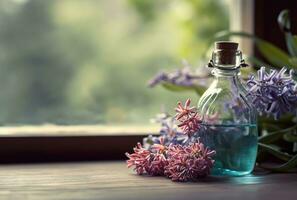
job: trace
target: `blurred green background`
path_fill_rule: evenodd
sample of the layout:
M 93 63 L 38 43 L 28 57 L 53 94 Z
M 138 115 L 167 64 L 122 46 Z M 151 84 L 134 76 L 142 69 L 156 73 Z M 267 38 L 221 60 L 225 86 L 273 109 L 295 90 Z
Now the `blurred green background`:
M 0 0 L 0 125 L 37 124 L 51 123 L 56 124 L 144 124 L 164 107 L 167 111 L 172 111 L 178 100 L 184 100 L 188 97 L 198 98 L 193 92 L 179 94 L 166 91 L 160 87 L 152 90 L 147 87 L 147 81 L 162 69 L 169 70 L 178 67 L 180 60 L 184 58 L 194 65 L 203 64 L 203 56 L 210 44 L 211 39 L 216 32 L 227 29 L 229 25 L 227 0 L 82 0 Z

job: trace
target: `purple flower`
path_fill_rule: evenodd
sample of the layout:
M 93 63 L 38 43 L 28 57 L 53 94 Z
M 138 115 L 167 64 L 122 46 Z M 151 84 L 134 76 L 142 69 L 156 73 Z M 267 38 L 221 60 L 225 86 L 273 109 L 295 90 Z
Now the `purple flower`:
M 143 140 L 143 144 L 146 149 L 150 149 L 150 147 L 154 144 L 160 144 L 161 137 L 164 141 L 164 145 L 168 146 L 170 144 L 184 144 L 187 139 L 187 136 L 186 136 L 181 132 L 178 129 L 175 118 L 166 113 L 162 113 L 164 114 L 159 114 L 155 120 L 154 118 L 154 122 L 161 123 L 160 136 L 156 136 L 148 135 L 150 136 L 144 138 Z
M 187 146 L 177 145 L 173 145 L 169 146 L 167 155 L 168 157 L 168 164 L 165 168 L 165 175 L 174 181 L 183 181 L 181 182 L 190 181 L 195 181 L 200 178 L 206 176 L 210 174 L 210 169 L 213 167 L 214 161 L 211 157 L 215 155 L 215 151 L 210 150 L 204 147 L 204 145 L 198 141 Z
M 169 117 L 161 122 L 160 136 L 164 138 L 164 144 L 168 146 L 170 144 L 182 144 L 187 140 L 187 136 L 181 132 L 176 124 L 176 121 L 174 117 Z
M 183 66 L 183 67 L 172 72 L 168 73 L 161 72 L 157 74 L 154 78 L 149 81 L 148 84 L 151 88 L 161 83 L 167 82 L 175 85 L 191 87 L 192 86 L 206 86 L 207 80 L 209 76 L 209 72 L 203 73 L 202 75 L 198 75 L 198 73 L 194 72 L 191 70 L 191 66 L 185 61 L 182 62 Z
M 177 127 L 175 123 L 175 119 L 172 117 L 167 113 L 161 113 L 163 114 L 158 114 L 156 118 L 153 121 L 157 123 L 160 123 L 161 126 L 160 133 L 163 137 L 164 135 L 175 136 L 178 132 Z
M 151 150 L 149 149 L 153 146 L 151 145 L 158 144 L 159 144 L 160 136 L 156 136 L 150 135 L 148 137 L 144 137 L 143 140 L 143 147 L 148 150 Z
M 169 79 L 167 74 L 163 72 L 159 72 L 155 77 L 148 82 L 148 85 L 151 87 L 153 87 L 164 81 L 168 81 Z
M 283 67 L 280 71 L 274 70 L 270 70 L 269 74 L 265 70 L 265 66 L 258 70 L 258 77 L 251 76 L 247 82 L 248 90 L 248 97 L 251 97 L 252 102 L 260 114 L 264 114 L 271 115 L 277 120 L 282 114 L 292 113 L 296 111 L 297 103 L 297 88 L 296 83 L 293 79 L 293 70 L 290 70 L 289 76 L 286 73 L 287 69 Z

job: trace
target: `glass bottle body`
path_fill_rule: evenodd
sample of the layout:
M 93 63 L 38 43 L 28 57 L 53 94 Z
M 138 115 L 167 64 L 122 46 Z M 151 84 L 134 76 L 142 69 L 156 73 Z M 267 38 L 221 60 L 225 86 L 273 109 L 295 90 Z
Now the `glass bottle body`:
M 257 153 L 257 124 L 256 113 L 253 107 L 249 103 L 249 101 L 246 97 L 246 90 L 242 85 L 239 78 L 239 68 L 230 68 L 226 69 L 222 68 L 214 68 L 213 73 L 215 79 L 211 85 L 204 94 L 203 94 L 198 103 L 198 109 L 202 119 L 202 130 L 199 134 L 200 140 L 212 149 L 216 150 L 215 165 L 212 171 L 212 175 L 220 175 L 239 176 L 248 174 L 253 170 Z

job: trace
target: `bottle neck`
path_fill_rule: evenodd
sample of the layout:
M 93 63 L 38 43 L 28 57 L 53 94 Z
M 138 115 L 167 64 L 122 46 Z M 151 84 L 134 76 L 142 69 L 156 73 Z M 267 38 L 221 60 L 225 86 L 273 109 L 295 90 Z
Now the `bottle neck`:
M 223 69 L 215 68 L 212 70 L 212 74 L 217 78 L 238 78 L 240 74 L 240 72 L 239 68 L 229 69 Z
M 208 66 L 213 68 L 212 74 L 216 77 L 215 81 L 213 85 L 214 87 L 218 87 L 228 89 L 238 88 L 240 90 L 244 90 L 243 84 L 242 86 L 239 76 L 240 76 L 240 68 L 242 67 L 246 67 L 247 65 L 242 58 L 242 53 L 236 48 L 238 48 L 238 44 L 237 43 L 229 42 L 217 42 L 215 45 L 215 49 L 212 54 L 212 58 L 209 63 Z
M 215 78 L 215 82 L 221 87 L 228 88 L 237 88 L 241 90 L 244 90 L 244 88 L 240 80 L 240 69 L 238 68 L 230 70 L 214 68 L 212 71 L 212 75 L 213 74 Z

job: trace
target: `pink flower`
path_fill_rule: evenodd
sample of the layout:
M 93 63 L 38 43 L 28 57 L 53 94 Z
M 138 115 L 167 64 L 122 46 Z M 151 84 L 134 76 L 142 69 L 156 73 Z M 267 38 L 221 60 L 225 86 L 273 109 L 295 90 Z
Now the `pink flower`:
M 196 112 L 196 108 L 194 107 L 190 107 L 191 100 L 189 99 L 187 99 L 185 103 L 185 106 L 183 106 L 181 102 L 178 102 L 178 107 L 174 110 L 177 112 L 176 116 L 175 116 L 177 120 L 179 120 L 185 117 L 191 116 L 191 114 L 195 114 Z
M 168 163 L 166 158 L 164 154 L 160 153 L 151 153 L 150 155 L 150 159 L 148 163 L 145 168 L 145 169 L 147 173 L 148 174 L 152 176 L 160 176 L 164 175 L 165 167 L 167 164 Z
M 183 106 L 181 102 L 178 102 L 178 107 L 175 109 L 177 113 L 175 117 L 175 118 L 181 123 L 177 125 L 182 129 L 183 133 L 189 136 L 190 137 L 198 131 L 200 127 L 201 121 L 199 116 L 195 107 L 190 107 L 191 100 L 189 99 L 187 99 L 187 100 L 184 106 Z
M 167 147 L 166 145 L 165 147 L 164 141 L 164 137 L 160 137 L 159 139 L 159 143 L 153 144 L 151 148 L 152 152 L 158 152 L 156 153 L 166 154 L 168 148 Z
M 167 147 L 164 144 L 164 138 L 162 137 L 160 137 L 160 144 L 156 144 L 152 145 L 151 149 L 151 153 L 149 162 L 145 169 L 147 169 L 146 170 L 148 174 L 153 176 L 164 175 L 165 166 L 168 164 L 166 156 L 167 151 Z
M 129 168 L 133 166 L 134 166 L 134 170 L 140 175 L 146 173 L 153 176 L 164 175 L 164 169 L 167 164 L 166 153 L 167 149 L 168 148 L 163 145 L 163 140 L 161 137 L 160 142 L 160 144 L 153 145 L 151 151 L 143 148 L 141 144 L 139 142 L 137 145 L 134 149 L 134 153 L 130 154 L 126 152 L 126 156 L 130 159 L 128 160 L 127 161 L 127 167 Z
M 150 160 L 150 156 L 151 152 L 148 150 L 144 149 L 140 143 L 137 143 L 137 145 L 134 149 L 133 147 L 134 153 L 130 154 L 128 153 L 124 154 L 130 159 L 128 160 L 127 161 L 127 167 L 129 168 L 133 166 L 134 166 L 134 170 L 140 175 L 144 173 L 146 173 L 145 172 Z
M 215 151 L 210 150 L 204 147 L 204 145 L 198 141 L 197 142 L 189 145 L 190 146 L 173 145 L 169 146 L 167 155 L 168 157 L 168 164 L 165 168 L 165 174 L 174 181 L 194 181 L 202 177 L 204 177 L 210 174 L 210 169 L 213 167 L 214 161 L 211 157 L 215 155 Z
M 191 100 L 189 98 L 183 107 L 180 101 L 176 110 L 177 113 L 175 117 L 180 123 L 178 126 L 182 129 L 184 134 L 188 135 L 188 142 L 183 145 L 177 144 L 173 142 L 169 143 L 165 142 L 166 136 L 162 136 L 158 137 L 158 140 L 147 149 L 143 148 L 139 142 L 135 148 L 133 154 L 125 153 L 128 158 L 127 163 L 128 168 L 133 166 L 135 171 L 140 175 L 145 173 L 152 176 L 161 176 L 165 175 L 174 181 L 194 181 L 202 177 L 209 175 L 214 163 L 212 157 L 215 153 L 215 151 L 210 150 L 206 147 L 198 140 L 192 144 L 193 139 L 192 136 L 199 130 L 201 122 L 200 117 L 197 112 L 195 107 L 190 107 Z M 216 120 L 217 116 L 216 114 L 208 119 L 211 120 Z

